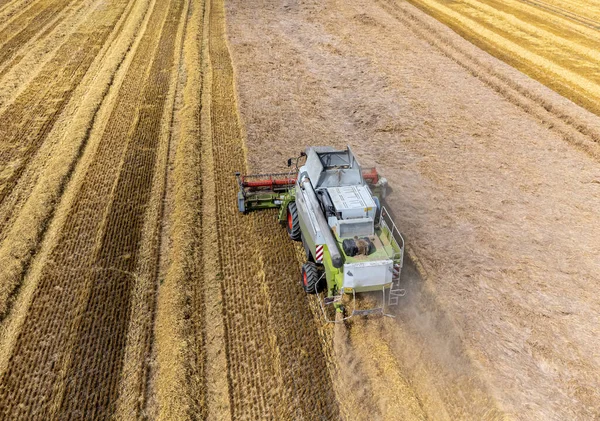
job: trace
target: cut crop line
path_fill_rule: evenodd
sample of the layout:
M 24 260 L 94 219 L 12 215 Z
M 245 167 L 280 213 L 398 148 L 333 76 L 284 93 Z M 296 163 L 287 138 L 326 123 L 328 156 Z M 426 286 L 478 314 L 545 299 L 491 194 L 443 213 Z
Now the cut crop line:
M 6 62 L 22 49 L 27 48 L 28 42 L 36 39 L 36 35 L 44 33 L 55 26 L 66 17 L 66 13 L 65 8 L 70 4 L 70 0 L 57 1 L 57 2 L 46 8 L 39 11 L 37 15 L 29 20 L 25 23 L 16 21 L 11 25 L 0 32 L 0 40 L 5 38 L 4 42 L 0 43 L 0 65 Z M 75 4 L 83 0 L 78 0 Z
M 575 22 L 594 30 L 600 30 L 600 23 L 596 21 L 574 13 L 565 9 L 555 6 L 549 4 L 541 1 L 535 0 L 517 0 L 519 1 L 553 13 L 564 17 Z
M 0 33 L 8 25 L 22 14 L 27 12 L 35 5 L 44 0 L 14 0 L 5 6 L 4 10 L 0 10 Z
M 53 13 L 60 10 L 67 4 L 69 0 L 53 0 L 51 1 L 37 1 L 32 3 L 27 7 L 21 10 L 21 13 L 16 14 L 3 25 L 0 25 L 0 47 L 2 47 L 8 42 L 14 38 L 19 39 L 22 35 L 26 40 L 28 32 L 34 32 L 42 28 L 47 21 L 53 18 Z
M 57 37 L 53 32 L 57 29 L 61 27 L 61 23 L 74 15 L 79 15 L 81 10 L 85 8 L 89 9 L 92 0 L 78 0 L 69 4 L 69 7 L 63 8 L 61 12 L 54 15 L 53 19 L 48 21 L 47 25 L 31 35 L 29 39 L 19 39 L 15 36 L 7 43 L 0 47 L 0 79 L 10 71 L 14 67 L 18 65 L 24 57 L 41 44 L 47 43 L 46 38 L 50 38 L 54 39 L 53 43 L 56 50 L 61 45 L 56 45 Z M 70 28 L 73 29 L 72 23 Z
M 465 0 L 465 4 L 469 5 L 475 10 L 480 11 L 482 15 L 481 19 L 485 21 L 490 27 L 495 27 L 504 32 L 508 32 L 517 37 L 521 37 L 519 31 L 528 35 L 528 42 L 536 43 L 542 39 L 545 47 L 552 43 L 561 46 L 563 51 L 569 52 L 574 51 L 583 56 L 586 56 L 588 60 L 592 60 L 596 63 L 600 62 L 600 52 L 596 49 L 592 49 L 563 37 L 558 36 L 551 32 L 538 27 L 520 19 L 512 14 L 500 10 L 476 0 Z M 506 26 L 511 25 L 516 30 L 514 31 Z M 502 4 L 510 4 L 510 1 L 506 1 Z
M 155 318 L 158 287 L 158 273 L 160 244 L 161 238 L 160 234 L 166 188 L 169 153 L 173 135 L 171 132 L 175 105 L 175 92 L 178 80 L 178 69 L 181 62 L 183 39 L 186 29 L 187 20 L 180 17 L 187 17 L 190 4 L 189 0 L 184 2 L 183 9 L 177 15 L 178 23 L 169 66 L 155 66 L 153 74 L 168 70 L 172 75 L 168 83 L 168 88 L 162 114 L 154 175 L 148 204 L 141 234 L 139 260 L 135 271 L 138 275 L 136 284 L 133 288 L 130 306 L 133 310 L 130 318 L 123 364 L 119 388 L 116 417 L 124 420 L 142 417 L 148 398 L 148 378 L 150 370 L 148 358 L 151 352 L 154 335 L 153 324 Z M 175 23 L 163 29 L 161 37 L 171 33 Z M 163 48 L 157 53 L 164 57 L 169 54 Z M 151 97 L 155 101 L 159 100 Z
M 93 77 L 88 74 L 82 83 L 90 88 L 80 87 L 82 100 L 69 123 L 61 131 L 61 153 L 52 154 L 52 159 L 44 173 L 39 177 L 44 181 L 37 184 L 29 195 L 29 199 L 11 227 L 10 233 L 0 249 L 0 260 L 7 264 L 0 266 L 0 273 L 5 280 L 22 273 L 24 279 L 22 287 L 16 297 L 15 308 L 2 323 L 0 339 L 0 378 L 4 375 L 10 356 L 31 304 L 32 298 L 40 279 L 40 271 L 56 244 L 57 232 L 64 224 L 66 212 L 70 207 L 72 192 L 78 190 L 78 174 L 84 174 L 97 147 L 93 130 L 103 131 L 102 123 L 107 109 L 114 99 L 114 95 L 109 92 L 112 86 L 117 91 L 122 81 L 122 75 L 128 67 L 133 54 L 127 54 L 138 33 L 139 21 L 148 16 L 146 2 L 142 0 L 136 2 L 132 2 L 115 27 L 111 41 L 104 46 L 105 50 L 110 51 L 110 55 L 100 61 L 96 60 L 95 66 L 99 68 Z M 35 257 L 30 274 L 29 260 L 12 256 L 27 255 L 21 251 L 41 242 L 40 253 Z M 116 45 L 121 29 L 127 42 L 122 42 Z M 127 19 L 134 9 L 139 19 Z M 61 202 L 55 219 L 55 204 L 61 197 Z
M 568 85 L 574 85 L 580 90 L 580 94 L 585 96 L 590 100 L 594 100 L 600 97 L 600 86 L 596 83 L 586 77 L 576 73 L 548 59 L 530 51 L 520 45 L 497 34 L 474 19 L 465 16 L 457 12 L 450 8 L 437 3 L 437 0 L 423 0 L 423 3 L 438 13 L 445 15 L 448 19 L 452 20 L 457 24 L 476 34 L 481 38 L 510 52 L 522 60 L 561 79 Z
M 150 204 L 153 180 L 156 176 L 156 166 L 162 158 L 157 155 L 159 150 L 165 152 L 164 147 L 159 148 L 159 134 L 161 125 L 166 123 L 160 118 L 164 113 L 170 85 L 170 76 L 173 66 L 177 31 L 184 3 L 177 0 L 165 4 L 165 12 L 159 11 L 165 16 L 161 27 L 153 26 L 159 35 L 155 50 L 151 57 L 137 115 L 131 127 L 123 153 L 123 159 L 103 224 L 101 243 L 93 259 L 101 265 L 109 265 L 127 272 L 133 272 L 139 264 L 144 262 L 141 245 L 145 220 Z M 114 275 L 93 284 L 87 311 L 89 317 L 77 334 L 78 344 L 72 368 L 101 365 L 102 371 L 111 373 L 99 391 L 94 378 L 77 378 L 67 388 L 60 413 L 71 415 L 92 410 L 111 415 L 115 408 L 120 373 L 123 368 L 128 322 L 131 315 L 131 295 L 134 291 L 134 283 L 139 277 L 133 279 L 118 275 L 115 271 Z M 149 265 L 156 269 L 156 255 L 150 257 Z M 117 114 L 114 129 L 118 129 L 121 122 Z M 138 54 L 148 54 L 149 50 L 141 50 Z M 105 135 L 110 136 L 111 129 L 110 124 Z M 146 376 L 141 375 L 142 384 L 137 387 L 142 386 Z M 114 335 L 122 339 L 114 341 Z
M 496 70 L 490 65 L 482 63 L 462 48 L 425 22 L 421 18 L 399 6 L 395 1 L 390 2 L 378 0 L 379 4 L 394 17 L 413 29 L 416 35 L 437 49 L 452 60 L 480 79 L 512 103 L 517 105 L 529 114 L 533 115 L 558 132 L 566 140 L 579 147 L 594 157 L 600 158 L 600 131 L 587 125 L 579 119 L 573 116 L 562 107 L 549 102 L 502 73 Z M 560 123 L 548 120 L 550 116 L 558 119 Z M 586 140 L 579 137 L 581 134 Z
M 79 328 L 72 326 L 69 317 L 74 309 L 63 308 L 69 301 L 58 299 L 50 300 L 54 303 L 52 309 L 48 308 L 41 292 L 52 295 L 58 294 L 58 298 L 67 293 L 85 293 L 86 289 L 85 276 L 79 284 L 64 273 L 51 274 L 46 272 L 34 301 L 23 332 L 28 334 L 22 334 L 20 340 L 25 340 L 16 345 L 22 347 L 21 355 L 35 359 L 40 355 L 48 355 L 47 352 L 55 354 L 59 365 L 66 364 L 74 369 L 74 381 L 58 388 L 63 388 L 65 398 L 60 406 L 60 413 L 67 414 L 79 410 L 76 405 L 83 405 L 79 408 L 85 413 L 110 414 L 112 410 L 110 405 L 114 403 L 115 381 L 118 376 L 120 363 L 117 354 L 121 352 L 124 335 L 112 335 L 113 331 L 105 329 L 101 322 L 105 318 L 85 319 Z M 98 221 L 98 210 L 94 210 L 96 203 L 106 207 L 104 196 L 97 194 L 102 192 L 102 183 L 94 179 L 105 176 L 114 156 L 109 144 L 104 148 L 97 149 L 100 151 L 87 175 L 87 187 L 85 182 L 78 194 L 64 227 L 63 240 L 53 252 L 51 258 L 57 261 L 62 261 L 61 267 L 68 266 L 68 259 L 75 257 L 78 261 L 72 263 L 82 265 L 84 274 L 86 266 L 92 263 L 95 258 L 102 260 L 104 247 L 100 249 L 101 255 L 91 256 L 88 235 L 94 232 L 101 232 L 103 245 L 110 241 L 112 228 L 119 228 L 109 224 L 106 231 L 96 230 L 94 226 Z M 104 275 L 97 274 L 92 275 L 97 282 L 92 283 L 92 292 L 88 305 L 95 302 L 95 288 L 110 288 L 113 284 L 119 297 L 128 298 L 121 289 L 126 288 L 129 282 L 121 277 L 120 272 L 111 272 Z M 67 317 L 64 327 L 56 330 L 54 340 L 50 344 L 42 344 L 41 348 L 48 348 L 44 353 L 35 339 L 37 334 L 34 325 L 28 325 L 30 320 L 44 320 L 40 327 L 51 326 L 58 322 L 57 317 Z M 141 99 L 136 87 L 140 84 L 139 74 L 131 74 L 129 79 L 134 85 L 134 89 L 127 92 L 137 101 L 150 98 L 165 99 L 160 91 L 154 92 L 155 87 L 166 87 L 159 81 L 152 81 L 147 84 L 148 91 L 142 93 Z M 109 315 L 119 313 L 117 319 L 120 324 L 127 321 L 127 315 L 122 313 L 129 311 L 128 307 L 120 306 L 118 300 L 109 299 L 100 303 L 100 308 L 91 308 L 95 311 L 101 311 L 106 306 L 107 320 L 111 319 Z M 98 361 L 99 370 L 92 371 L 98 375 L 78 377 L 75 367 L 83 365 L 76 363 L 80 359 L 88 357 L 94 358 L 95 353 L 102 354 Z M 81 329 L 92 330 L 97 334 L 88 337 L 82 336 L 77 337 L 73 362 L 67 361 L 69 350 L 61 349 L 60 344 Z M 166 67 L 164 61 L 170 57 L 164 49 L 155 55 L 156 59 L 152 74 L 160 78 L 166 75 L 161 70 Z M 46 366 L 48 362 L 40 361 L 31 365 L 11 365 L 10 370 L 18 369 L 50 372 L 54 376 L 58 373 Z M 125 165 L 123 176 L 117 178 L 122 182 L 129 177 L 134 177 L 142 169 L 146 175 L 145 167 Z M 122 144 L 109 125 L 103 136 L 104 141 L 114 141 L 112 145 L 122 150 Z M 146 124 L 156 122 L 154 118 L 143 118 L 144 113 L 163 108 L 159 107 L 142 108 L 139 130 L 143 130 Z M 61 391 L 37 387 L 36 393 L 47 393 L 52 401 L 60 400 Z M 148 51 L 153 51 L 147 46 L 137 51 L 138 61 L 142 59 L 142 64 L 150 60 L 154 55 L 148 56 Z M 172 31 L 165 31 L 161 37 L 164 46 L 173 41 Z M 162 18 L 167 13 L 157 14 L 159 21 L 150 26 L 153 31 L 160 31 Z M 10 402 L 12 411 L 17 411 L 20 407 L 17 400 L 13 398 L 4 402 Z M 113 210 L 127 205 L 127 200 L 115 200 Z M 115 261 L 114 267 L 120 268 L 119 264 L 127 266 L 132 265 L 135 260 L 132 255 L 131 262 Z M 87 393 L 86 399 L 70 399 L 72 393 Z M 122 110 L 117 108 L 112 114 L 118 122 L 124 114 Z M 141 70 L 143 74 L 147 74 L 145 65 L 140 66 L 133 63 L 129 70 L 134 69 Z M 65 282 L 69 284 L 68 288 L 53 292 L 53 284 L 60 286 Z M 26 377 L 19 375 L 15 377 L 5 374 L 5 380 L 18 381 Z M 24 388 L 18 387 L 2 388 L 14 393 Z M 123 103 L 124 99 L 122 95 L 118 100 L 122 107 L 129 108 L 129 103 Z M 146 34 L 146 38 L 155 43 L 157 37 Z M 114 127 L 121 137 L 124 135 L 122 128 Z M 172 25 L 177 25 L 177 19 L 166 19 Z M 89 200 L 81 196 L 82 192 L 93 196 Z M 115 374 L 107 378 L 98 378 L 106 373 Z M 126 118 L 125 123 L 129 125 L 136 122 Z M 145 195 L 144 189 L 140 185 L 139 194 Z M 139 179 L 145 183 L 149 180 L 145 176 Z M 176 9 L 173 13 L 178 17 L 180 10 Z M 143 206 L 143 200 L 133 200 Z M 56 309 L 59 305 L 63 309 L 57 313 Z M 117 193 L 121 195 L 128 193 L 122 190 Z M 143 153 L 139 161 L 143 166 Z M 125 221 L 134 222 L 136 220 L 126 218 Z M 52 310 L 52 317 L 47 314 L 48 310 Z M 149 164 L 152 160 L 151 156 L 147 156 Z M 155 138 L 151 136 L 148 140 L 152 142 Z M 93 368 L 94 364 L 83 364 Z M 87 338 L 95 343 L 88 344 Z M 94 327 L 100 327 L 99 333 Z M 116 282 L 120 278 L 124 282 Z M 98 380 L 100 385 L 94 386 Z M 95 321 L 101 325 L 95 326 Z M 95 389 L 89 390 L 90 385 Z M 38 346 L 36 350 L 30 348 Z M 21 399 L 24 395 L 18 394 Z M 25 388 L 35 387 L 32 385 Z M 124 83 L 122 87 L 128 86 Z
M 0 175 L 0 203 L 4 201 L 18 182 L 28 164 L 43 143 L 70 98 L 112 31 L 111 27 L 101 26 L 92 30 L 84 22 L 80 28 L 80 32 L 73 33 L 57 52 L 56 56 L 34 80 L 4 112 L 0 118 L 0 132 L 3 142 L 0 146 L 0 164 L 5 165 Z

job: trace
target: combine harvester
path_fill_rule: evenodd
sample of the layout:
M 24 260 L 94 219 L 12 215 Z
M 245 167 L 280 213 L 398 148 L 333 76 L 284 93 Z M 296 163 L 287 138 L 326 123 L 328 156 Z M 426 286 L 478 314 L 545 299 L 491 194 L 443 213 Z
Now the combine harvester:
M 320 294 L 326 285 L 327 296 L 319 300 L 325 319 L 331 323 L 326 307 L 333 305 L 342 316 L 337 322 L 358 315 L 381 314 L 392 317 L 387 308 L 396 305 L 405 292 L 400 286 L 400 274 L 403 262 L 404 240 L 385 208 L 381 204 L 388 190 L 387 181 L 379 176 L 375 168 L 361 169 L 349 146 L 346 150 L 335 150 L 330 147 L 310 147 L 295 160 L 295 169 L 288 173 L 251 175 L 236 174 L 240 190 L 238 194 L 238 208 L 243 213 L 260 209 L 279 208 L 279 221 L 286 226 L 290 239 L 303 242 L 307 258 L 301 269 L 301 279 L 305 292 L 312 294 Z M 380 306 L 364 309 L 356 309 L 356 293 L 380 291 L 383 299 Z M 345 311 L 344 303 L 352 299 L 351 311 Z M 292 166 L 294 159 L 288 159 L 288 167 Z M 305 159 L 305 164 L 298 168 L 299 162 Z

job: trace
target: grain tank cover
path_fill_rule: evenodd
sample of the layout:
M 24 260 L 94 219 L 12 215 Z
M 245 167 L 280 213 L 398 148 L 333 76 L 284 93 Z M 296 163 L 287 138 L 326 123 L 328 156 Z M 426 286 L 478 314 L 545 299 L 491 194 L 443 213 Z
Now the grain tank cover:
M 356 186 L 334 187 L 328 187 L 327 190 L 335 208 L 336 212 L 340 216 L 342 220 L 364 218 L 375 218 L 376 209 L 376 205 L 368 189 L 365 185 L 354 185 Z
M 310 147 L 306 149 L 307 161 L 300 171 L 306 171 L 315 189 L 330 187 L 348 186 L 364 184 L 360 166 L 353 154 L 349 146 L 344 150 L 336 150 L 330 147 Z

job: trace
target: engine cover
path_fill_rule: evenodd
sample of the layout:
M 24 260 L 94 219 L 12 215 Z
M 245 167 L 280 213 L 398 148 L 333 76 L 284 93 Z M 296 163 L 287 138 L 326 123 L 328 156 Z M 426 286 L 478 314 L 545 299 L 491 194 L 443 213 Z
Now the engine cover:
M 375 218 L 376 210 L 376 205 L 368 188 L 363 185 L 354 185 L 356 186 L 334 187 L 328 187 L 327 190 L 337 212 L 343 220 L 349 219 L 366 218 Z

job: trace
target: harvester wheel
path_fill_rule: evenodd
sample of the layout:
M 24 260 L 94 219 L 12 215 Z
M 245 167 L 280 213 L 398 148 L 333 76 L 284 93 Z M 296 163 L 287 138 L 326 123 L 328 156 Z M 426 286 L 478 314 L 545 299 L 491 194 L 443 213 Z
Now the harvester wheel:
M 301 281 L 304 289 L 306 293 L 312 294 L 316 294 L 319 290 L 319 282 L 320 276 L 319 271 L 315 263 L 309 262 L 303 264 L 301 274 Z
M 296 204 L 295 202 L 290 202 L 288 206 L 287 221 L 287 230 L 289 235 L 292 240 L 297 241 L 301 241 L 301 230 L 298 215 Z

